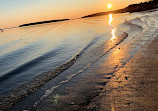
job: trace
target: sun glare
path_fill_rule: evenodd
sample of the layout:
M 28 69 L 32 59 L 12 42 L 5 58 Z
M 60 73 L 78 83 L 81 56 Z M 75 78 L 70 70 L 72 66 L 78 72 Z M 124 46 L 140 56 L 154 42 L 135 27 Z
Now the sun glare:
M 112 8 L 112 4 L 110 2 L 107 6 L 109 9 Z
M 114 25 L 112 25 L 113 19 L 112 14 L 109 14 L 109 25 L 112 26 Z
M 117 27 L 113 25 L 112 24 L 112 23 L 114 19 L 113 20 L 113 15 L 111 14 L 109 14 L 109 25 L 113 27 L 114 27 L 111 32 L 112 36 L 111 40 L 113 41 L 114 40 L 117 38 L 116 35 Z

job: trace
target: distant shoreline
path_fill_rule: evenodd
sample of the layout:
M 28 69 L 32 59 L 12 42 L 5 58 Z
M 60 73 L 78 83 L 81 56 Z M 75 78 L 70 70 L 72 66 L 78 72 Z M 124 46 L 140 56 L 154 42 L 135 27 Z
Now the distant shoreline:
M 39 24 L 52 23 L 53 22 L 66 21 L 71 19 L 60 19 L 58 20 L 54 20 L 44 21 L 31 23 L 23 24 L 18 27 L 21 27 L 30 26 Z
M 114 11 L 102 12 L 97 13 L 85 16 L 81 17 L 83 18 L 94 17 L 98 16 L 107 15 L 113 13 L 113 14 L 122 13 L 128 13 L 126 12 L 132 13 L 137 12 L 148 11 L 153 9 L 157 9 L 158 7 L 158 2 L 155 0 L 151 1 L 142 3 L 129 5 L 129 6 L 123 9 L 115 10 Z
M 129 6 L 123 9 L 116 10 L 112 11 L 105 12 L 101 12 L 89 15 L 81 17 L 82 18 L 94 17 L 98 16 L 107 15 L 111 13 L 115 14 L 119 13 L 123 13 L 130 12 L 128 13 L 139 12 L 146 11 L 158 8 L 158 2 L 155 0 L 151 1 L 142 3 L 129 5 Z M 65 21 L 72 20 L 70 19 L 61 19 L 57 20 L 53 20 L 38 22 L 24 24 L 19 26 L 20 27 L 31 26 L 41 24 L 56 22 Z

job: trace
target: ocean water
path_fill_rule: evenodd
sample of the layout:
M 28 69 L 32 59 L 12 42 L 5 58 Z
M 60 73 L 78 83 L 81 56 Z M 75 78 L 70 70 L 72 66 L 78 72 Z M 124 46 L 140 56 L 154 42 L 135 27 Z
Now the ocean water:
M 137 13 L 129 14 L 127 13 L 123 14 L 109 15 L 97 17 L 65 21 L 54 23 L 44 24 L 32 26 L 7 29 L 0 33 L 0 97 L 15 90 L 27 83 L 31 83 L 35 81 L 41 81 L 43 75 L 47 75 L 47 73 L 57 69 L 61 70 L 60 66 L 64 66 L 64 70 L 70 67 L 75 61 L 83 63 L 79 68 L 88 67 L 92 63 L 100 58 L 104 54 L 123 41 L 129 41 L 130 37 L 137 36 L 144 29 L 145 29 L 154 18 L 157 17 L 156 12 L 148 13 Z M 43 82 L 46 82 L 51 79 L 56 79 L 52 76 Z M 83 56 L 82 60 L 77 58 Z M 66 81 L 64 78 L 62 82 Z M 56 74 L 60 76 L 60 73 Z M 72 63 L 70 66 L 70 61 Z M 74 60 L 73 62 L 70 60 Z

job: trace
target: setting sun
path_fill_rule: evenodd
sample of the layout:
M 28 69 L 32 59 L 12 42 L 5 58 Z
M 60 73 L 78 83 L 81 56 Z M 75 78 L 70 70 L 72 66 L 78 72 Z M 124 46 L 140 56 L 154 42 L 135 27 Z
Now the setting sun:
M 110 2 L 107 6 L 109 9 L 112 8 L 112 4 Z

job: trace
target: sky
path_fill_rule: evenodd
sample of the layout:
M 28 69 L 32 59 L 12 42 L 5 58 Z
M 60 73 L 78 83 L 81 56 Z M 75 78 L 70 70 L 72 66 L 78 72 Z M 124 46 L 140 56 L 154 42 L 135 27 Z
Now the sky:
M 107 6 L 108 3 L 111 3 L 113 6 L 111 10 L 114 10 L 123 8 L 129 5 L 130 4 L 142 2 L 146 1 L 144 0 L 0 0 L 0 28 L 10 27 L 13 26 L 17 26 L 21 24 L 27 23 L 40 21 L 47 20 L 57 19 L 70 18 L 79 18 L 79 17 L 94 13 L 108 11 Z

